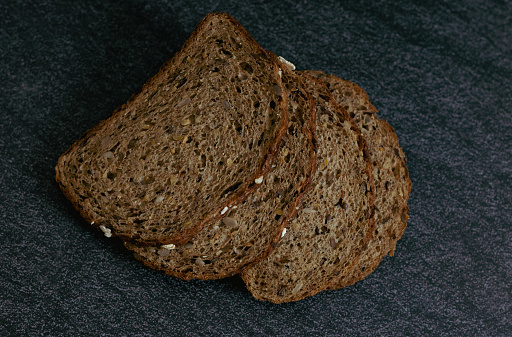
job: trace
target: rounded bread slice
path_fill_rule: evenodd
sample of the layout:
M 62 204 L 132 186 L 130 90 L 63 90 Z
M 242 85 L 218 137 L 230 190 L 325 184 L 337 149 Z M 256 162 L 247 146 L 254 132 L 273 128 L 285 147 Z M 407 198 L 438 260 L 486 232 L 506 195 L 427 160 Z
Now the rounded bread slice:
M 316 120 L 313 100 L 305 89 L 299 76 L 282 65 L 282 78 L 288 98 L 288 131 L 283 140 L 272 170 L 264 180 L 259 188 L 240 204 L 226 213 L 223 218 L 204 227 L 197 235 L 183 246 L 143 247 L 127 243 L 126 247 L 134 251 L 136 257 L 149 267 L 183 279 L 216 279 L 234 275 L 244 268 L 266 257 L 280 238 L 288 222 L 297 212 L 303 195 L 310 184 L 316 159 L 314 133 Z
M 391 125 L 376 115 L 377 109 L 371 104 L 365 91 L 356 84 L 342 79 L 332 74 L 328 75 L 320 71 L 306 71 L 306 73 L 319 79 L 324 82 L 332 93 L 338 104 L 346 109 L 360 128 L 367 142 L 372 163 L 375 186 L 375 227 L 374 234 L 368 248 L 362 255 L 357 265 L 351 273 L 332 286 L 332 290 L 351 285 L 372 273 L 386 254 L 393 255 L 397 242 L 401 237 L 407 225 L 408 213 L 407 200 L 410 194 L 412 185 L 409 176 L 405 156 L 399 144 L 397 135 Z
M 183 244 L 200 231 L 203 226 L 219 218 L 254 191 L 269 172 L 287 126 L 287 104 L 276 58 L 261 48 L 239 23 L 228 14 L 214 13 L 206 16 L 175 56 L 151 79 L 144 85 L 141 92 L 133 97 L 109 117 L 90 130 L 61 156 L 56 167 L 56 178 L 62 190 L 89 223 L 105 232 L 106 236 L 117 236 L 125 240 L 147 245 Z
M 317 154 L 316 169 L 310 189 L 303 199 L 303 208 L 290 223 L 285 234 L 268 257 L 242 272 L 242 277 L 253 296 L 258 299 L 279 303 L 299 300 L 317 293 L 350 272 L 357 262 L 373 232 L 373 206 L 374 192 L 370 161 L 366 144 L 357 127 L 346 112 L 337 105 L 328 89 L 319 81 L 305 74 L 300 73 L 308 90 L 315 101 L 317 124 Z

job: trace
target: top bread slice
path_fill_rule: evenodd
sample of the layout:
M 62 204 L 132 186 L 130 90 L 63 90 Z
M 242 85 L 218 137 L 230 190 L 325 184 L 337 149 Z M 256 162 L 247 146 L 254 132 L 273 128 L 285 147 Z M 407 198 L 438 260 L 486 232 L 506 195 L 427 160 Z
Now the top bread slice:
M 242 277 L 253 296 L 258 299 L 279 303 L 299 300 L 322 291 L 352 270 L 373 234 L 373 208 L 374 196 L 373 179 L 367 146 L 357 127 L 346 112 L 337 105 L 327 87 L 319 81 L 300 72 L 308 90 L 315 101 L 317 124 L 317 165 L 310 189 L 303 199 L 303 208 L 291 222 L 283 236 L 272 253 L 265 259 L 242 272 Z
M 258 187 L 270 170 L 287 125 L 287 100 L 282 83 L 276 57 L 262 49 L 236 20 L 224 13 L 214 13 L 206 16 L 175 56 L 152 78 L 143 86 L 142 91 L 117 110 L 112 116 L 89 131 L 61 156 L 56 167 L 56 178 L 62 190 L 88 222 L 103 230 L 107 236 L 117 236 L 125 240 L 147 245 L 183 244 L 200 231 L 203 226 L 219 218 L 243 200 Z
M 314 134 L 316 122 L 314 104 L 297 74 L 283 66 L 282 77 L 288 97 L 288 113 L 289 117 L 288 130 L 282 141 L 281 148 L 274 163 L 274 167 L 262 183 L 260 188 L 254 192 L 244 201 L 226 213 L 223 218 L 204 227 L 197 235 L 184 245 L 178 246 L 143 247 L 127 243 L 126 247 L 134 251 L 136 257 L 149 267 L 183 279 L 217 279 L 233 275 L 248 266 L 267 256 L 281 236 L 283 229 L 298 211 L 301 199 L 311 181 L 316 156 Z
M 345 287 L 365 278 L 377 267 L 384 256 L 388 254 L 392 256 L 397 242 L 401 237 L 407 225 L 408 213 L 407 200 L 411 191 L 411 184 L 404 154 L 399 144 L 397 136 L 392 127 L 384 119 L 379 119 L 376 113 L 377 109 L 370 103 L 367 94 L 357 84 L 347 81 L 333 75 L 328 75 L 320 71 L 305 71 L 310 75 L 322 80 L 327 86 L 340 106 L 344 106 L 359 127 L 367 142 L 373 166 L 373 173 L 375 185 L 375 231 L 368 248 L 362 255 L 358 264 L 351 273 L 332 286 L 333 289 Z

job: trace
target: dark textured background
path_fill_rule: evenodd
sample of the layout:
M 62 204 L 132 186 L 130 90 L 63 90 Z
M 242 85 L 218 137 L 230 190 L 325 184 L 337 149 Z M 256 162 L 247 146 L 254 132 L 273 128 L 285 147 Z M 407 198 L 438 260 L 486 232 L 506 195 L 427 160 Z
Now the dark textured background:
M 205 2 L 150 0 L 109 1 L 10 1 L 0 3 L 0 335 L 183 336 L 222 335 L 314 336 L 319 335 L 382 336 L 512 336 L 512 5 L 510 1 L 421 1 L 414 4 L 401 1 L 369 1 L 341 4 L 334 1 L 281 0 L 273 2 L 211 1 Z M 60 154 L 77 138 L 127 100 L 179 48 L 206 12 L 224 11 L 234 15 L 262 46 L 295 63 L 299 69 L 321 69 L 362 85 L 381 114 L 395 127 L 408 161 L 413 186 L 409 225 L 394 257 L 385 259 L 376 271 L 364 281 L 340 291 L 326 292 L 296 303 L 275 305 L 254 300 L 238 278 L 207 282 L 177 280 L 144 267 L 127 252 L 118 240 L 110 240 L 89 227 L 61 194 L 54 180 L 54 166 Z

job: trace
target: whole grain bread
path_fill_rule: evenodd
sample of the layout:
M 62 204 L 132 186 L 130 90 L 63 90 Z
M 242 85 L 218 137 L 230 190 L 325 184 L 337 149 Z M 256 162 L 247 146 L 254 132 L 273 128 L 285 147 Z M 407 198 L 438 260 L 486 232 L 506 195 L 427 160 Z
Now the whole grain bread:
M 56 167 L 56 178 L 62 190 L 86 220 L 109 236 L 117 236 L 125 240 L 147 245 L 184 244 L 207 224 L 211 223 L 225 214 L 255 190 L 269 172 L 287 126 L 287 100 L 275 56 L 264 51 L 237 21 L 227 14 L 215 13 L 206 16 L 180 50 L 143 86 L 143 90 L 114 112 L 112 116 L 90 130 L 61 156 Z
M 360 128 L 367 142 L 372 162 L 375 187 L 375 231 L 368 248 L 362 255 L 358 264 L 351 273 L 332 286 L 332 289 L 338 289 L 355 283 L 373 272 L 385 255 L 393 255 L 397 241 L 401 238 L 407 224 L 408 212 L 407 200 L 411 190 L 411 184 L 404 154 L 399 144 L 397 136 L 390 124 L 376 115 L 377 110 L 369 101 L 367 94 L 356 84 L 342 79 L 334 75 L 328 75 L 320 71 L 305 71 L 310 75 L 322 80 L 330 90 L 338 104 L 346 109 Z
M 303 208 L 291 222 L 283 236 L 272 253 L 265 259 L 242 272 L 242 277 L 247 287 L 255 298 L 276 303 L 295 301 L 315 294 L 323 290 L 350 272 L 355 265 L 370 239 L 373 232 L 373 210 L 374 194 L 373 179 L 367 146 L 357 127 L 344 109 L 337 105 L 327 87 L 318 80 L 305 74 L 300 73 L 310 93 L 315 101 L 317 124 L 317 165 L 310 190 L 303 198 Z
M 143 247 L 126 242 L 126 247 L 134 251 L 136 257 L 149 267 L 183 279 L 217 279 L 233 275 L 242 269 L 266 257 L 281 236 L 283 229 L 298 211 L 301 199 L 310 184 L 315 164 L 316 153 L 314 137 L 316 118 L 313 100 L 306 90 L 299 76 L 282 64 L 282 77 L 288 99 L 288 131 L 283 140 L 280 151 L 274 163 L 274 167 L 257 190 L 237 206 L 228 211 L 223 218 L 204 227 L 197 235 L 184 245 L 180 246 L 169 245 L 157 247 Z

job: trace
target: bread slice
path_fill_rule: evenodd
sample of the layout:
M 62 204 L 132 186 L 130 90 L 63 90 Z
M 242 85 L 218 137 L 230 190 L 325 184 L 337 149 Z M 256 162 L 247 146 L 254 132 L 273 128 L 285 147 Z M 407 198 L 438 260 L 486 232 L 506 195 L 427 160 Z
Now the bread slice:
M 175 56 L 151 79 L 143 86 L 142 91 L 117 110 L 112 116 L 89 131 L 60 157 L 56 170 L 57 179 L 63 191 L 87 221 L 104 231 L 107 236 L 117 236 L 125 240 L 149 245 L 170 244 L 184 244 L 207 224 L 222 216 L 256 189 L 270 170 L 287 125 L 287 102 L 275 57 L 262 49 L 237 21 L 227 14 L 215 13 L 206 16 Z
M 245 267 L 265 257 L 280 238 L 283 230 L 290 220 L 297 213 L 303 194 L 310 184 L 316 159 L 314 134 L 316 118 L 312 98 L 306 91 L 299 76 L 284 66 L 282 66 L 282 76 L 289 102 L 288 111 L 289 119 L 288 132 L 284 137 L 279 153 L 274 164 L 275 168 L 270 172 L 259 188 L 244 201 L 226 213 L 225 217 L 206 226 L 184 246 L 142 247 L 126 243 L 126 247 L 134 251 L 136 257 L 149 267 L 162 271 L 170 275 L 184 279 L 217 279 L 233 275 Z
M 370 161 L 366 144 L 359 131 L 345 110 L 339 108 L 326 86 L 319 81 L 305 74 L 301 74 L 308 90 L 315 100 L 317 124 L 317 165 L 310 191 L 304 196 L 303 203 L 304 207 L 292 221 L 274 251 L 265 259 L 244 271 L 242 277 L 248 288 L 255 298 L 276 303 L 295 301 L 316 294 L 351 271 L 363 251 L 373 232 L 373 206 L 374 192 Z
M 404 154 L 399 144 L 397 136 L 393 129 L 385 120 L 379 119 L 376 113 L 377 109 L 370 103 L 367 94 L 356 84 L 342 79 L 333 75 L 328 75 L 319 71 L 305 71 L 310 75 L 322 80 L 329 88 L 338 104 L 345 107 L 359 127 L 368 144 L 373 167 L 373 173 L 375 184 L 375 232 L 367 250 L 363 254 L 358 264 L 350 274 L 344 277 L 331 288 L 336 289 L 348 286 L 366 277 L 377 267 L 384 256 L 388 254 L 392 257 L 397 242 L 401 237 L 406 227 L 408 216 L 407 200 L 411 191 L 411 184 Z

